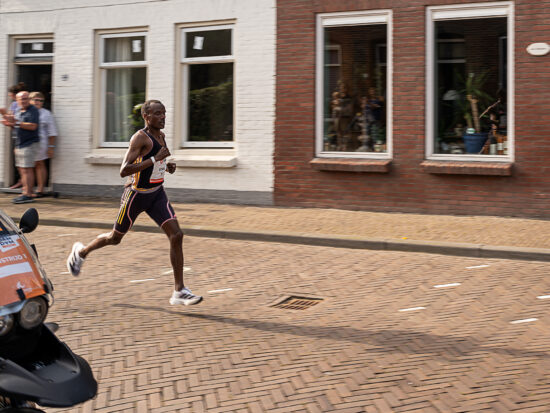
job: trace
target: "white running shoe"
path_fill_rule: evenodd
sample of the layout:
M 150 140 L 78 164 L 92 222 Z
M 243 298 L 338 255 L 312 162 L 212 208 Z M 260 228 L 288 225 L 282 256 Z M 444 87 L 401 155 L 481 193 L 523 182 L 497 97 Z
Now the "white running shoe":
M 70 273 L 74 276 L 78 276 L 80 272 L 85 259 L 79 255 L 79 251 L 83 249 L 84 245 L 80 242 L 77 242 L 73 244 L 72 250 L 67 260 L 67 267 Z
M 173 292 L 172 296 L 169 301 L 171 305 L 183 304 L 187 306 L 188 305 L 192 305 L 200 303 L 204 297 L 200 296 L 194 295 L 189 289 L 184 287 L 182 290 Z

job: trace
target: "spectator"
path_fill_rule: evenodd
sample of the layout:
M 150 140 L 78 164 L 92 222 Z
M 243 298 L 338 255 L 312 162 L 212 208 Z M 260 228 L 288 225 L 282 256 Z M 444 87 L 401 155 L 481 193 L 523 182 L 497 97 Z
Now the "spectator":
M 57 132 L 53 116 L 49 110 L 43 108 L 44 100 L 44 95 L 40 92 L 33 92 L 29 94 L 30 99 L 30 103 L 38 109 L 39 113 L 39 126 L 38 130 L 40 138 L 40 144 L 36 159 L 36 164 L 35 169 L 37 185 L 37 192 L 35 197 L 39 198 L 40 197 L 45 196 L 44 189 L 47 183 L 48 173 L 46 165 L 46 160 L 52 158 L 53 156 L 55 145 L 55 140 L 57 136 Z
M 0 115 L 9 114 L 13 114 L 17 111 L 18 105 L 16 99 L 16 95 L 21 91 L 27 90 L 26 86 L 24 82 L 19 82 L 19 83 L 8 88 L 9 105 L 8 109 L 0 108 Z M 16 182 L 14 185 L 10 186 L 10 189 L 16 189 L 22 187 L 21 179 L 20 175 L 16 168 L 14 168 L 15 172 Z M 15 131 L 12 127 L 11 131 L 12 141 L 12 147 L 16 137 Z M 14 163 L 11 164 L 14 166 Z
M 39 113 L 37 108 L 30 104 L 28 91 L 21 91 L 15 96 L 19 107 L 15 114 L 5 114 L 1 123 L 5 125 L 16 129 L 15 157 L 16 167 L 18 167 L 21 175 L 22 183 L 22 195 L 13 199 L 15 204 L 33 202 L 34 172 L 35 161 L 40 139 L 38 134 L 39 118 Z

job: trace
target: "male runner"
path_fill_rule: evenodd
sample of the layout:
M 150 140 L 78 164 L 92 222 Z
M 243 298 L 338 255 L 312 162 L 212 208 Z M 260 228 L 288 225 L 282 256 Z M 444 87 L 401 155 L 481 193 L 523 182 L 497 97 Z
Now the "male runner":
M 148 100 L 142 106 L 141 113 L 145 121 L 145 128 L 135 133 L 131 139 L 120 170 L 121 177 L 131 176 L 131 181 L 127 184 L 122 196 L 120 210 L 113 230 L 109 233 L 100 235 L 86 246 L 79 242 L 75 243 L 67 260 L 67 267 L 73 276 L 78 276 L 85 259 L 90 252 L 108 245 L 118 245 L 139 214 L 145 211 L 166 233 L 170 242 L 170 258 L 173 269 L 175 284 L 175 289 L 169 301 L 172 305 L 179 304 L 190 305 L 202 302 L 202 297 L 193 294 L 189 289 L 184 286 L 183 277 L 184 260 L 182 243 L 183 239 L 183 233 L 179 225 L 172 207 L 163 188 L 165 170 L 172 174 L 176 169 L 176 163 L 165 161 L 170 154 L 166 146 L 165 135 L 161 130 L 165 125 L 165 107 L 159 100 Z

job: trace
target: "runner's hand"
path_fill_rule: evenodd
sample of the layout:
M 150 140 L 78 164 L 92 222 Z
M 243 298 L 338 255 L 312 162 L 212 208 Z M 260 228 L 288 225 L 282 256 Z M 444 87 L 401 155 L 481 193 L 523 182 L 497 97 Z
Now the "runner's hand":
M 159 161 L 164 159 L 170 156 L 170 152 L 166 147 L 162 147 L 157 153 L 155 156 L 154 154 L 155 160 Z
M 167 165 L 167 171 L 171 174 L 173 174 L 175 172 L 176 168 L 176 163 L 174 162 L 168 162 Z

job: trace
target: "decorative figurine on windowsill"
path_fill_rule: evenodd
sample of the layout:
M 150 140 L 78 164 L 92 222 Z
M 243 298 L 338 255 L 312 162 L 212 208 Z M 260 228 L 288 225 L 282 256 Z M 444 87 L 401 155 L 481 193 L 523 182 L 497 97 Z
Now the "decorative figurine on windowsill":
M 353 115 L 353 102 L 351 97 L 349 96 L 346 84 L 339 80 L 339 90 L 334 92 L 332 95 L 331 107 L 332 105 L 332 114 L 334 131 L 336 135 L 336 151 L 346 151 L 349 144 L 350 136 L 350 125 Z

